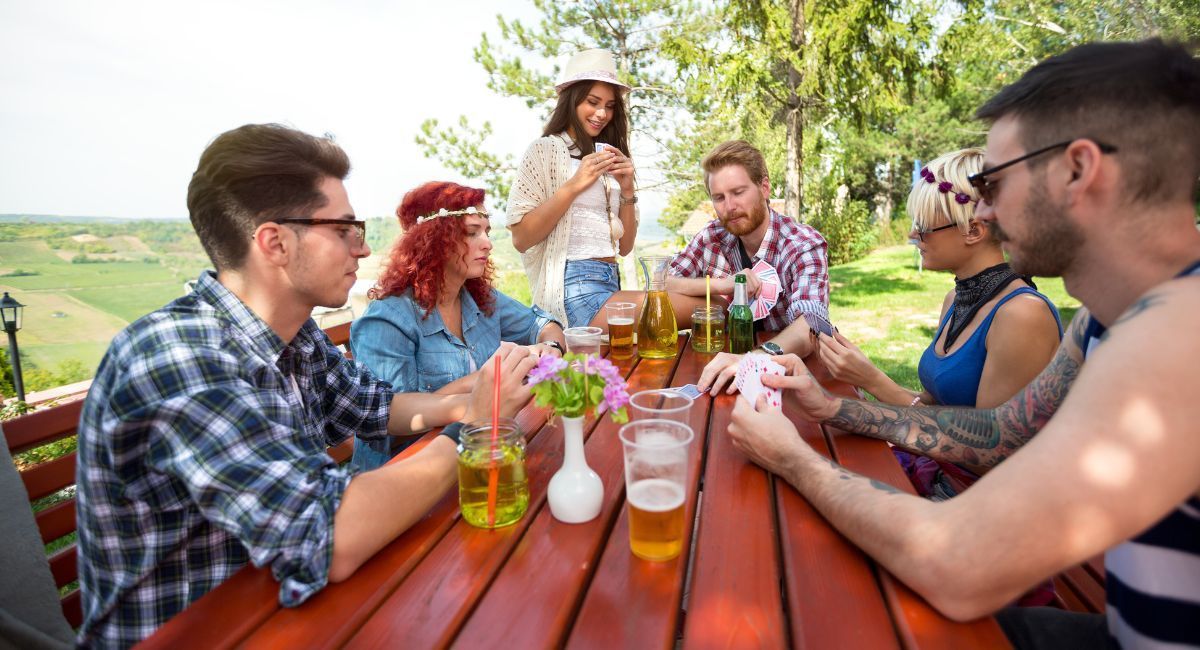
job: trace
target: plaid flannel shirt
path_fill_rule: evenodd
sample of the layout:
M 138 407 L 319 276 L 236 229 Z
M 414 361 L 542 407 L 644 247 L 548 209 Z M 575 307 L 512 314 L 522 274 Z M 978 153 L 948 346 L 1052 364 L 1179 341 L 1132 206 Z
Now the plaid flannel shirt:
M 280 584 L 279 599 L 285 607 L 299 604 L 326 585 L 332 550 L 334 515 L 352 473 L 335 465 L 325 449 L 357 433 L 368 438 L 385 435 L 392 390 L 364 367 L 346 359 L 310 318 L 287 344 L 207 271 L 194 292 L 133 323 L 113 340 L 89 392 L 78 429 L 77 501 L 79 572 L 84 618 L 78 641 L 85 646 L 122 647 L 136 643 L 249 562 L 270 568 Z
M 769 210 L 770 225 L 758 251 L 751 255 L 752 262 L 764 261 L 773 266 L 779 274 L 781 296 L 765 319 L 765 330 L 780 331 L 797 319 L 802 312 L 812 312 L 828 319 L 828 279 L 827 244 L 819 232 L 812 227 Z M 709 274 L 716 279 L 732 275 L 743 269 L 738 248 L 738 237 L 726 231 L 719 219 L 714 219 L 671 261 L 669 273 L 679 277 L 702 278 Z

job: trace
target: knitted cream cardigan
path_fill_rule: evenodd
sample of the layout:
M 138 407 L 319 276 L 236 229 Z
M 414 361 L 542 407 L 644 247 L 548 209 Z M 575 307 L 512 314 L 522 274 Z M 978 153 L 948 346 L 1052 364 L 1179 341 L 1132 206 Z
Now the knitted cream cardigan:
M 572 175 L 568 146 L 562 137 L 553 135 L 539 138 L 532 143 L 523 157 L 509 195 L 506 224 L 510 229 L 528 213 L 549 199 Z M 531 247 L 522 254 L 522 261 L 530 282 L 532 301 L 564 324 L 568 323 L 565 307 L 565 268 L 573 211 L 569 208 L 545 240 Z M 609 183 L 610 207 L 619 207 L 619 189 L 615 183 Z M 620 221 L 616 220 L 614 231 L 616 238 L 620 237 Z M 635 223 L 641 218 L 635 211 Z

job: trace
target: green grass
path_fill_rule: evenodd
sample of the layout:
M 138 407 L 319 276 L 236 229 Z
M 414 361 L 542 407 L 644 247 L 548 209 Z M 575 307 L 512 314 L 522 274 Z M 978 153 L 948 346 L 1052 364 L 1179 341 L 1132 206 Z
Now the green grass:
M 948 273 L 916 270 L 913 247 L 904 245 L 876 250 L 862 260 L 830 268 L 830 300 L 831 318 L 841 333 L 855 343 L 878 367 L 903 386 L 918 390 L 917 366 L 920 356 L 933 338 L 941 305 L 946 293 L 953 288 L 953 276 Z M 1039 289 L 1055 303 L 1066 325 L 1079 307 L 1079 302 L 1067 294 L 1060 279 L 1039 279 L 1035 280 Z

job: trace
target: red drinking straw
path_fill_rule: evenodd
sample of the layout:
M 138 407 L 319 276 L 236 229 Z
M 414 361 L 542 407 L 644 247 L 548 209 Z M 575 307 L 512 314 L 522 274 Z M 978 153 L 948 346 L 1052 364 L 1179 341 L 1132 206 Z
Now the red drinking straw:
M 495 372 L 492 417 L 491 460 L 489 469 L 488 484 L 487 519 L 489 527 L 494 527 L 495 521 L 498 486 L 499 470 L 495 457 L 498 438 L 500 390 L 501 382 L 501 360 L 498 353 L 495 358 Z

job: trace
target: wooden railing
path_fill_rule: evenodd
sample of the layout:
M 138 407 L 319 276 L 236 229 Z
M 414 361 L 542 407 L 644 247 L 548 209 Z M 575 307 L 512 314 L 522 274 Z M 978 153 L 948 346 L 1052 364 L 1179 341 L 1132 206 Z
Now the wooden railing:
M 84 402 L 79 400 L 15 418 L 4 423 L 4 434 L 9 449 L 13 456 L 75 435 Z M 19 472 L 31 502 L 60 493 L 74 486 L 77 455 L 75 451 L 55 459 L 41 463 Z M 71 494 L 64 499 L 36 513 L 35 519 L 44 544 L 50 544 L 76 532 L 76 498 Z M 56 585 L 61 589 L 77 581 L 78 575 L 76 543 L 72 540 L 70 544 L 52 554 L 48 560 Z M 65 618 L 75 628 L 83 622 L 79 588 L 73 588 L 63 595 L 60 602 Z M 324 329 L 334 344 L 345 348 L 348 358 L 350 322 Z M 353 453 L 353 438 L 328 449 L 329 454 L 338 464 L 347 461 Z

